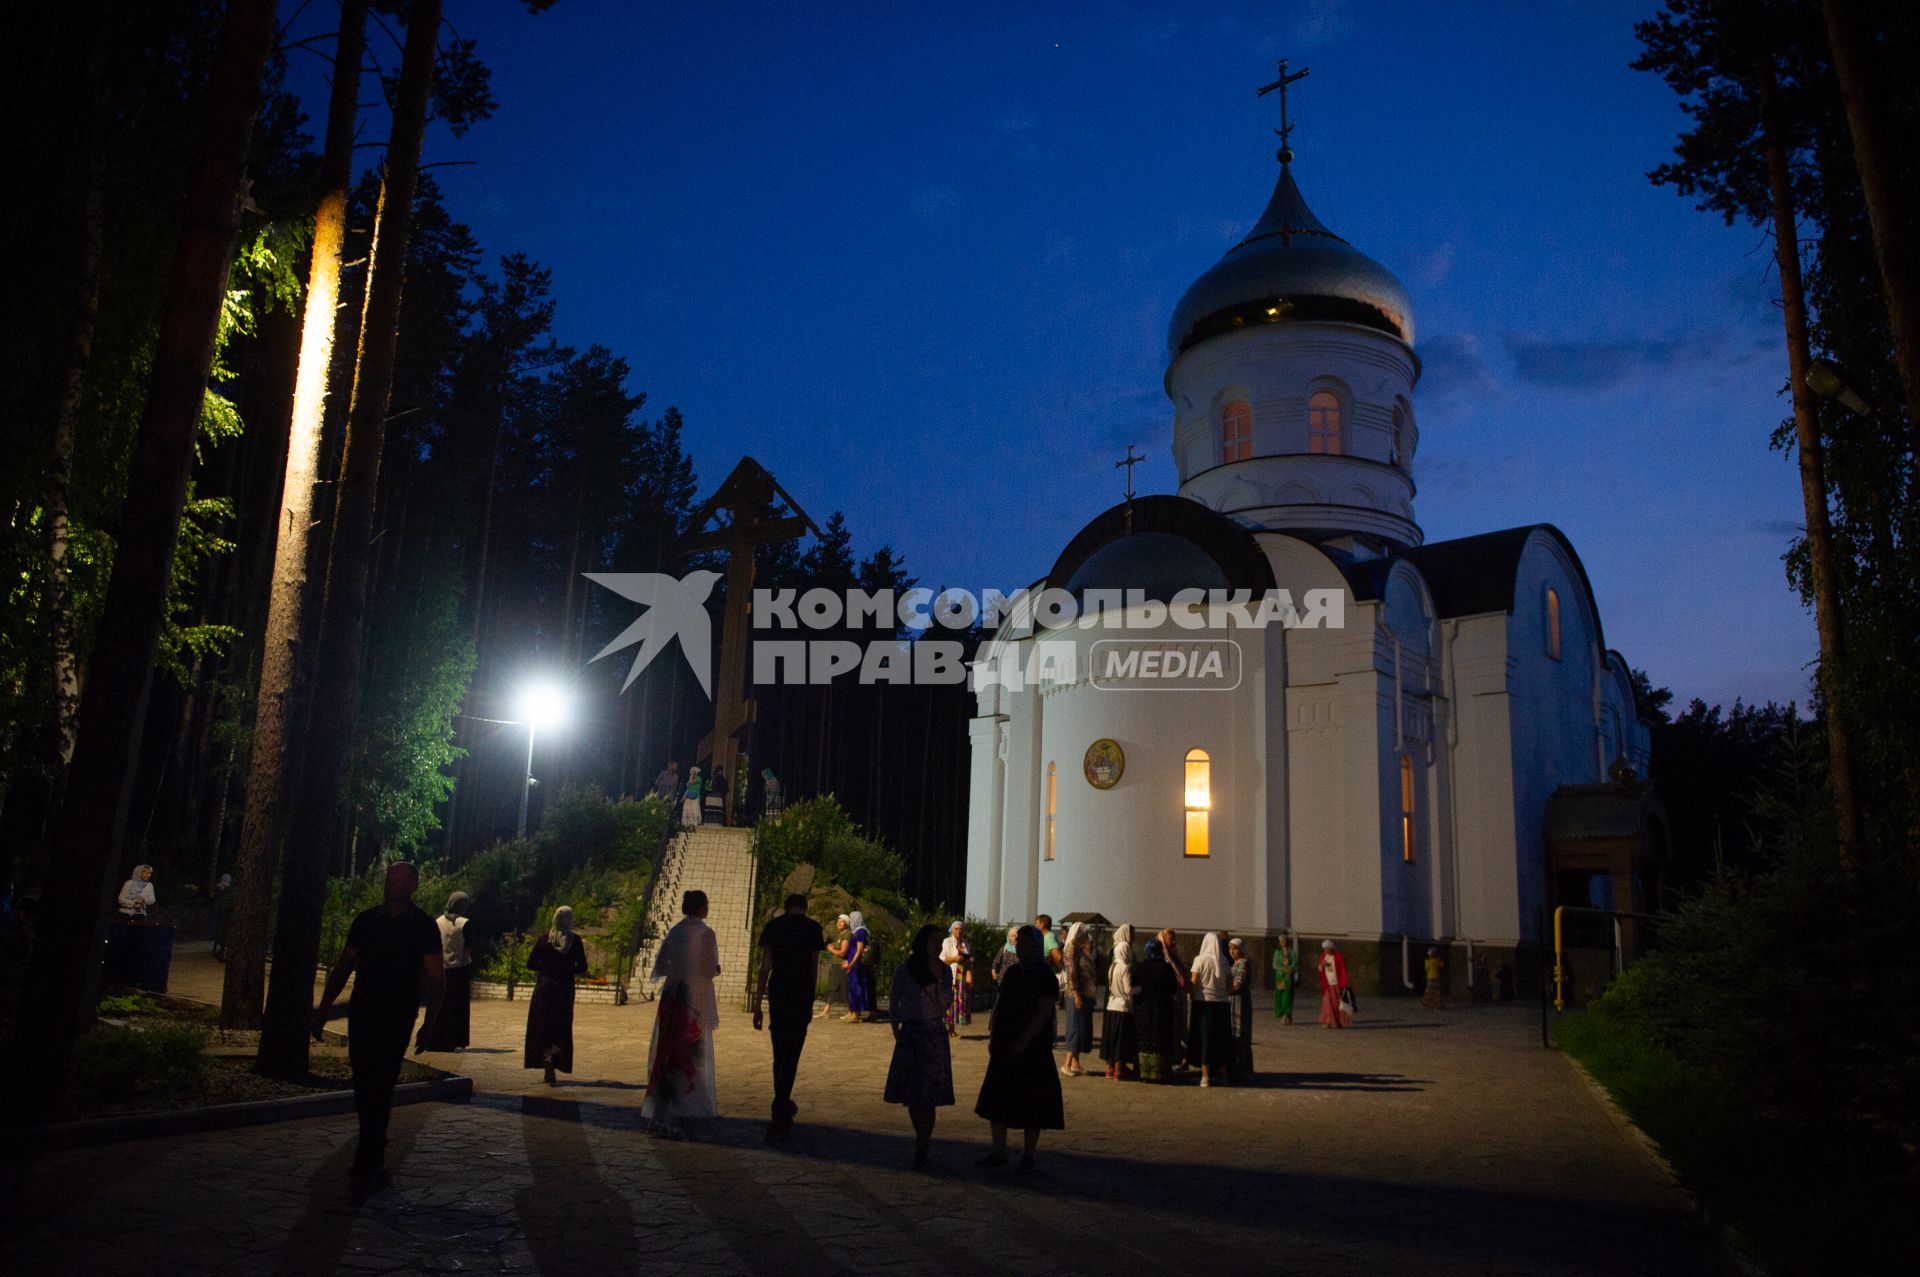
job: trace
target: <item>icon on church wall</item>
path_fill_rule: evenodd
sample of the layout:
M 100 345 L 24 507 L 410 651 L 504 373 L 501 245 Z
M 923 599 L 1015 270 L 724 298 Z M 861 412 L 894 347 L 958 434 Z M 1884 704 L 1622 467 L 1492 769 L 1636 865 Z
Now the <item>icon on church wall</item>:
M 1113 788 L 1122 776 L 1125 763 L 1124 754 L 1120 746 L 1114 740 L 1103 738 L 1088 746 L 1083 763 L 1083 770 L 1088 783 L 1097 789 L 1104 790 Z

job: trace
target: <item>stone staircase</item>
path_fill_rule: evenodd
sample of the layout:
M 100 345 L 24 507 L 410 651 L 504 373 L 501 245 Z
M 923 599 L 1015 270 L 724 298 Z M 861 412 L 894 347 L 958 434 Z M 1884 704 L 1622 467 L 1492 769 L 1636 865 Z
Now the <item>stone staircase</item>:
M 702 826 L 683 831 L 673 839 L 662 858 L 658 880 L 652 888 L 648 931 L 653 938 L 641 951 L 635 969 L 635 986 L 651 990 L 649 980 L 658 940 L 682 918 L 681 904 L 684 891 L 701 890 L 709 896 L 708 925 L 715 930 L 722 973 L 715 987 L 725 1008 L 747 991 L 757 933 L 753 923 L 755 876 L 752 829 Z

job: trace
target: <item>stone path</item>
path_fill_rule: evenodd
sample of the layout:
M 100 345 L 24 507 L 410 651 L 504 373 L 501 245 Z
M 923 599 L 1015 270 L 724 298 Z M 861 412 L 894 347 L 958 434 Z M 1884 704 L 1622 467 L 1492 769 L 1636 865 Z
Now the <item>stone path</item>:
M 477 1079 L 471 1106 L 421 1105 L 396 1112 L 390 1184 L 356 1203 L 344 1178 L 355 1124 L 347 1117 L 60 1153 L 7 1171 L 0 1257 L 9 1271 L 440 1272 L 1008 1273 L 1012 1271 L 1499 1274 L 1694 1274 L 1732 1271 L 1724 1256 L 1563 1057 L 1541 1049 L 1530 1007 L 1429 1009 L 1376 1000 L 1358 1029 L 1338 1033 L 1262 1020 L 1258 1040 L 1259 1086 L 1216 1090 L 1064 1078 L 1069 1130 L 1045 1137 L 1037 1173 L 976 1170 L 987 1132 L 970 1108 L 986 1060 L 982 1018 L 954 1046 L 957 1107 L 941 1111 L 930 1173 L 910 1172 L 906 1115 L 878 1101 L 890 1045 L 885 1026 L 816 1021 L 799 1076 L 800 1128 L 784 1147 L 760 1141 L 770 1093 L 767 1043 L 742 1014 L 728 1013 L 716 1047 L 723 1112 L 696 1144 L 651 1140 L 636 1129 L 652 1004 L 579 1007 L 575 1050 L 582 1072 L 551 1090 L 518 1064 L 524 1002 L 474 1004 L 475 1050 L 428 1059 Z

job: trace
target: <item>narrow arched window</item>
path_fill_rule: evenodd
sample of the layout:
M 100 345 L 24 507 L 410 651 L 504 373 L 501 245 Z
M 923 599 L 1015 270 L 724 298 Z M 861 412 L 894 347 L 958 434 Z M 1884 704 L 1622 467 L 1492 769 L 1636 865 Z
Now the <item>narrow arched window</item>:
M 1341 404 L 1338 396 L 1325 389 L 1313 392 L 1308 401 L 1308 452 L 1316 454 L 1339 455 L 1344 453 Z
M 1556 661 L 1562 659 L 1560 599 L 1556 590 L 1548 588 L 1545 594 L 1545 631 L 1547 656 Z
M 1225 406 L 1222 417 L 1222 462 L 1228 463 L 1250 459 L 1252 455 L 1252 412 L 1249 404 L 1243 400 L 1236 400 Z
M 1402 753 L 1399 758 L 1400 810 L 1403 860 L 1411 864 L 1415 859 L 1414 822 L 1415 818 L 1415 781 L 1413 760 L 1410 755 Z
M 1406 410 L 1401 405 L 1395 404 L 1392 414 L 1392 444 L 1391 461 L 1393 465 L 1404 469 L 1410 466 L 1409 434 Z
M 1051 861 L 1055 859 L 1057 796 L 1057 769 L 1055 763 L 1049 761 L 1046 776 L 1044 860 Z
M 1184 854 L 1188 857 L 1206 857 L 1210 855 L 1210 835 L 1209 822 L 1211 802 L 1210 767 L 1209 755 L 1202 749 L 1192 749 L 1185 755 L 1184 782 L 1185 830 Z

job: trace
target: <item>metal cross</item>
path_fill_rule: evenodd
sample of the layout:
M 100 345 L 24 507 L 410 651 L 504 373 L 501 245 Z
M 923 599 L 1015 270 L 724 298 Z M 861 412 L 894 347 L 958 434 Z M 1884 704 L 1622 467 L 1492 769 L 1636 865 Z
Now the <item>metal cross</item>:
M 1304 68 L 1298 73 L 1288 74 L 1288 60 L 1282 59 L 1278 64 L 1278 79 L 1274 82 L 1259 88 L 1256 95 L 1262 97 L 1277 90 L 1280 95 L 1281 127 L 1275 131 L 1281 140 L 1281 162 L 1285 164 L 1291 162 L 1292 156 L 1289 139 L 1292 126 L 1289 122 L 1287 108 L 1287 89 L 1289 85 L 1307 77 L 1311 68 Z
M 1130 442 L 1127 447 L 1127 454 L 1126 458 L 1115 463 L 1115 468 L 1126 468 L 1126 485 L 1125 496 L 1127 501 L 1131 502 L 1135 495 L 1133 480 L 1132 467 L 1147 459 L 1142 456 L 1134 456 L 1134 448 Z

